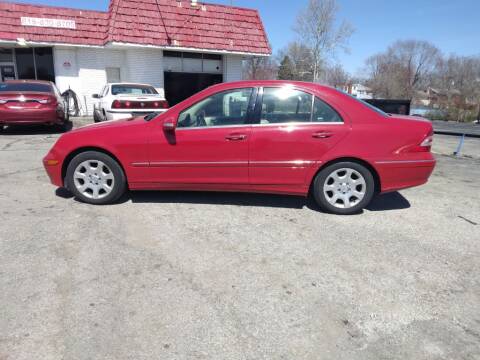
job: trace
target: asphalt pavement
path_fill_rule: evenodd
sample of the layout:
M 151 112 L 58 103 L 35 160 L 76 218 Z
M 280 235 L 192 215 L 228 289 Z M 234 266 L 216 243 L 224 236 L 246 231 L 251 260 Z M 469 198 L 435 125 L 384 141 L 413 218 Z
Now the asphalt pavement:
M 77 202 L 67 191 L 55 189 L 49 182 L 40 161 L 59 135 L 39 128 L 0 135 L 0 315 L 0 360 L 121 359 L 349 359 L 480 359 L 480 159 L 438 155 L 438 165 L 429 183 L 424 186 L 380 196 L 361 214 L 347 217 L 324 214 L 309 200 L 297 197 L 271 195 L 192 192 L 132 192 L 117 205 L 93 206 Z

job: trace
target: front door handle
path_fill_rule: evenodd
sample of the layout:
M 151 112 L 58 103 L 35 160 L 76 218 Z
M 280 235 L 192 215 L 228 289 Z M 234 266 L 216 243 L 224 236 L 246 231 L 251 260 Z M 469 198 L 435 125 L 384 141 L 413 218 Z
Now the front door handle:
M 332 134 L 334 133 L 327 131 L 319 131 L 312 134 L 312 136 L 313 138 L 322 139 L 328 138 L 334 135 Z
M 226 136 L 225 139 L 229 141 L 242 141 L 246 139 L 247 137 L 247 135 L 243 134 L 230 134 Z

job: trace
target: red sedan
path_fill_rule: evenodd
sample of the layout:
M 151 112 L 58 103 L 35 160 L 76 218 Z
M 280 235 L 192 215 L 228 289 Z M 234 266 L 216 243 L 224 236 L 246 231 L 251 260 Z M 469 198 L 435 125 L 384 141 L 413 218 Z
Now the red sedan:
M 94 205 L 115 202 L 127 190 L 188 190 L 235 191 L 292 194 L 306 196 L 311 193 L 322 209 L 336 214 L 352 214 L 367 206 L 375 194 L 416 186 L 426 183 L 435 166 L 435 160 L 430 151 L 433 133 L 431 122 L 412 117 L 390 115 L 333 88 L 309 83 L 274 81 L 245 81 L 215 85 L 197 94 L 161 114 L 85 126 L 62 136 L 44 159 L 44 165 L 53 184 L 66 187 L 80 200 Z
M 65 128 L 68 124 L 68 114 L 65 108 L 65 102 L 55 84 L 47 81 L 29 80 L 17 80 L 15 81 L 0 82 L 0 131 L 6 125 L 30 125 L 34 124 L 57 125 Z

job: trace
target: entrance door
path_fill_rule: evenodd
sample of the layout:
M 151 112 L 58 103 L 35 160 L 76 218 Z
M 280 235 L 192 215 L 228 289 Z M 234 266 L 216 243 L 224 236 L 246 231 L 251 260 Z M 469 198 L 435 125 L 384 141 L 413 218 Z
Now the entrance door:
M 164 75 L 165 93 L 166 99 L 171 107 L 173 106 L 202 90 L 208 87 L 223 82 L 223 75 L 219 74 L 192 73 L 170 72 L 165 72 Z
M 0 65 L 0 80 L 2 81 L 15 80 L 15 71 L 13 63 L 12 65 Z

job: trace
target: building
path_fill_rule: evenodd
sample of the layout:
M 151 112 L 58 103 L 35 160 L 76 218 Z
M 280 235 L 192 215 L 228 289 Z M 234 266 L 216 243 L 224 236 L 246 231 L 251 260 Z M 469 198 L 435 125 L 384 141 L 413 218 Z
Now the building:
M 256 10 L 228 6 L 198 3 L 194 0 L 111 0 L 108 10 L 104 12 L 22 4 L 0 1 L 0 73 L 2 81 L 10 79 L 39 79 L 55 81 L 61 91 L 71 89 L 76 92 L 82 104 L 83 113 L 92 113 L 93 103 L 91 95 L 99 91 L 105 82 L 138 82 L 151 84 L 165 94 L 170 103 L 174 104 L 196 92 L 215 83 L 240 80 L 242 76 L 242 60 L 247 57 L 271 56 L 271 49 L 261 20 Z
M 347 93 L 360 99 L 371 99 L 373 98 L 373 94 L 372 90 L 368 87 L 361 84 L 355 83 L 357 84 L 347 84 L 342 86 L 341 89 Z

